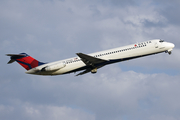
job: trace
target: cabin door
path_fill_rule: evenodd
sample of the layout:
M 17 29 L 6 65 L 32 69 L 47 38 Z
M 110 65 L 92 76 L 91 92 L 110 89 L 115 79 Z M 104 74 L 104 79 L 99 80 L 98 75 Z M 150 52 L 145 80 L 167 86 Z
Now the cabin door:
M 155 44 L 155 48 L 158 48 L 158 45 L 156 41 Z

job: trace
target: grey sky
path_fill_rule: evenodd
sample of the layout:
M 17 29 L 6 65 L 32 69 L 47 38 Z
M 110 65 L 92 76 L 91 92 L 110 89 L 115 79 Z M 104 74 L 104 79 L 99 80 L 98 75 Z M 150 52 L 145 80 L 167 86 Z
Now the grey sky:
M 89 0 L 34 0 L 30 1 L 18 0 L 0 0 L 0 56 L 1 60 L 0 67 L 0 119 L 7 120 L 25 120 L 47 120 L 51 119 L 56 120 L 143 120 L 180 120 L 180 87 L 180 63 L 180 42 L 179 38 L 180 24 L 179 8 L 180 4 L 179 0 L 150 0 L 146 1 L 140 0 L 128 0 L 124 1 L 120 0 Z M 15 63 L 7 65 L 9 58 L 4 55 L 8 53 L 18 53 L 25 52 L 40 61 L 45 62 L 49 62 L 63 59 L 74 56 L 78 52 L 89 53 L 144 41 L 158 38 L 174 43 L 175 47 L 171 56 L 164 53 L 128 61 L 107 66 L 98 70 L 97 74 L 88 74 L 77 77 L 73 74 L 57 76 L 37 76 L 25 74 L 25 70 L 19 64 Z

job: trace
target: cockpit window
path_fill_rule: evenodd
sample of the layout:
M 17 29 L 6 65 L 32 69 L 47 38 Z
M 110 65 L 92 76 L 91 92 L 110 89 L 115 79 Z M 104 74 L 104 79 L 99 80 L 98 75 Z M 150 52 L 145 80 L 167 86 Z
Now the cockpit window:
M 160 40 L 159 42 L 164 42 L 164 40 Z

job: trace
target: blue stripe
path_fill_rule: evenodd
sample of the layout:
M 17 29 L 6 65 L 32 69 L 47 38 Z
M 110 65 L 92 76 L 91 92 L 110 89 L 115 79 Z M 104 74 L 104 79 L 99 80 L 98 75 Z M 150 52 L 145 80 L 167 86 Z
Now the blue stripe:
M 31 65 L 27 63 L 21 61 L 15 60 L 18 62 L 28 66 L 30 70 L 31 69 L 32 69 Z

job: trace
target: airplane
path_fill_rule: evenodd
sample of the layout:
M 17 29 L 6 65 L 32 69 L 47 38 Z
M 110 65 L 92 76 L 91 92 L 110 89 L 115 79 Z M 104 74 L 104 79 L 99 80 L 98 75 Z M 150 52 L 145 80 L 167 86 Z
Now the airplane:
M 75 53 L 78 55 L 75 57 L 71 58 L 54 62 L 48 63 L 39 62 L 39 61 L 33 58 L 27 54 L 26 53 L 14 54 L 7 54 L 5 55 L 10 56 L 10 60 L 8 64 L 12 63 L 15 61 L 17 62 L 28 71 L 26 71 L 27 74 L 42 75 L 60 75 L 70 73 L 76 73 L 77 71 L 81 71 L 80 73 L 75 76 L 77 76 L 85 74 L 90 72 L 92 73 L 96 73 L 98 69 L 106 65 L 133 59 L 141 57 L 147 56 L 164 52 L 167 53 L 171 54 L 172 51 L 175 46 L 173 43 L 165 42 L 164 40 L 158 39 L 153 39 L 155 40 L 151 40 L 139 43 L 133 44 L 126 46 L 116 48 L 98 52 L 89 54 L 79 53 Z

